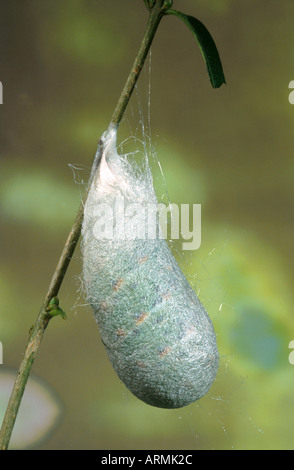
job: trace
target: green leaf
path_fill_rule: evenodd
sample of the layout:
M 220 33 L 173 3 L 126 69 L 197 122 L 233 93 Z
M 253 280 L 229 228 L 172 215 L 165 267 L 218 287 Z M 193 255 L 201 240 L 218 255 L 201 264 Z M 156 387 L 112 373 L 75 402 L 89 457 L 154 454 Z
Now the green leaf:
M 184 22 L 193 33 L 197 41 L 201 51 L 206 64 L 209 76 L 211 83 L 214 88 L 218 88 L 224 83 L 226 83 L 221 61 L 216 45 L 212 37 L 206 27 L 200 21 L 193 17 L 185 14 L 179 11 L 170 9 L 166 11 L 166 14 L 171 14 L 179 18 L 184 21 Z

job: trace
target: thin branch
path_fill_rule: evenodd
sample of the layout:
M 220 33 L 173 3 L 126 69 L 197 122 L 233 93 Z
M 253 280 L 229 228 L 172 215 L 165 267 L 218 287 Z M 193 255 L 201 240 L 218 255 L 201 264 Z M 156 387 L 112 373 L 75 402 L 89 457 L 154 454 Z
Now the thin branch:
M 0 433 L 0 450 L 4 450 L 8 449 L 10 439 L 21 401 L 34 361 L 39 349 L 45 331 L 52 316 L 48 310 L 49 303 L 53 297 L 57 296 L 80 236 L 83 219 L 84 207 L 90 185 L 94 175 L 99 155 L 103 149 L 103 142 L 99 141 L 98 149 L 95 157 L 91 174 L 88 184 L 73 225 L 67 239 L 59 260 L 48 290 L 42 305 L 36 321 L 30 331 L 29 338 L 25 351 L 14 385 L 3 421 Z M 111 119 L 111 124 L 118 127 L 120 123 L 137 81 L 161 19 L 170 3 L 163 0 L 156 0 L 150 13 L 148 24 L 138 53 L 135 60 L 132 68 Z
M 111 122 L 118 125 L 120 122 L 124 113 L 140 73 L 153 40 L 159 24 L 165 10 L 165 2 L 162 0 L 161 1 L 157 1 L 151 12 L 146 30 L 139 50 L 128 78 L 117 105 L 112 116 Z

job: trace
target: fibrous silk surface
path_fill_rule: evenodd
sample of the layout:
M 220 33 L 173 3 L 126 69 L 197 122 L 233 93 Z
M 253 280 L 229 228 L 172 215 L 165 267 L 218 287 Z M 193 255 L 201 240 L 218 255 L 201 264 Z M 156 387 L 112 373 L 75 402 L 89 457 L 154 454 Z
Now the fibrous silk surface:
M 117 201 L 123 201 L 124 214 L 137 203 L 142 210 L 157 202 L 149 166 L 140 172 L 126 156 L 118 156 L 116 148 L 116 130 L 110 127 L 102 137 L 103 150 L 97 171 L 91 186 L 85 206 L 82 232 L 83 276 L 86 295 L 99 327 L 101 338 L 113 367 L 119 377 L 134 395 L 149 405 L 164 408 L 180 408 L 197 400 L 206 394 L 214 381 L 218 367 L 219 357 L 213 325 L 205 309 L 179 267 L 166 241 L 158 236 L 153 239 L 147 238 L 148 226 L 144 238 L 131 235 L 135 233 L 133 212 L 129 210 L 129 216 L 122 221 L 116 214 L 120 214 Z M 105 238 L 97 235 L 97 227 L 100 227 L 102 208 L 114 208 L 117 220 L 113 220 L 113 231 Z

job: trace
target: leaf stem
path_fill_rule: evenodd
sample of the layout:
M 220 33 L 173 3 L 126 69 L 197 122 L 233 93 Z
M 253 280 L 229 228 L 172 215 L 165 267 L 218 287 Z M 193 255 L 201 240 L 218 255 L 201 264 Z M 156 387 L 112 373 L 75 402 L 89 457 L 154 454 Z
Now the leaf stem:
M 74 222 L 66 241 L 50 284 L 36 321 L 30 330 L 28 342 L 19 369 L 2 424 L 0 435 L 0 450 L 7 450 L 8 448 L 17 415 L 22 398 L 33 364 L 41 344 L 42 339 L 51 317 L 48 313 L 47 309 L 50 302 L 53 297 L 57 296 L 80 236 L 83 218 L 84 206 L 90 185 L 96 171 L 92 171 L 89 181 Z M 140 48 L 136 57 L 132 68 L 112 116 L 110 124 L 118 127 L 123 116 L 143 66 L 161 19 L 167 8 L 167 3 L 163 0 L 155 0 L 152 7 L 144 36 Z M 93 169 L 97 161 L 97 157 L 103 150 L 103 141 L 100 140 L 93 165 Z

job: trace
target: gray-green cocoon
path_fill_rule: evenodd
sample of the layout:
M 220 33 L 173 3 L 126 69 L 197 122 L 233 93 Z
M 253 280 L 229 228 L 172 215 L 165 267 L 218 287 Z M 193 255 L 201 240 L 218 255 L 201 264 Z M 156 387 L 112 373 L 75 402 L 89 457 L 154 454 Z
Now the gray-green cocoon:
M 147 162 L 142 172 L 125 156 L 118 156 L 116 148 L 116 129 L 111 127 L 103 135 L 101 145 L 103 149 L 96 175 L 91 185 L 85 207 L 82 231 L 83 274 L 85 291 L 88 301 L 92 308 L 109 358 L 118 376 L 135 396 L 150 405 L 163 408 L 180 408 L 198 400 L 208 392 L 217 374 L 219 358 L 214 329 L 209 316 L 179 267 L 164 238 L 146 239 L 135 237 L 135 204 L 139 204 L 142 212 L 151 204 L 157 204 L 151 173 Z M 113 214 L 123 214 L 117 205 L 118 198 L 124 201 L 124 224 L 119 216 L 113 219 L 113 237 L 108 233 L 109 239 L 97 236 L 103 220 L 111 222 L 111 208 Z

